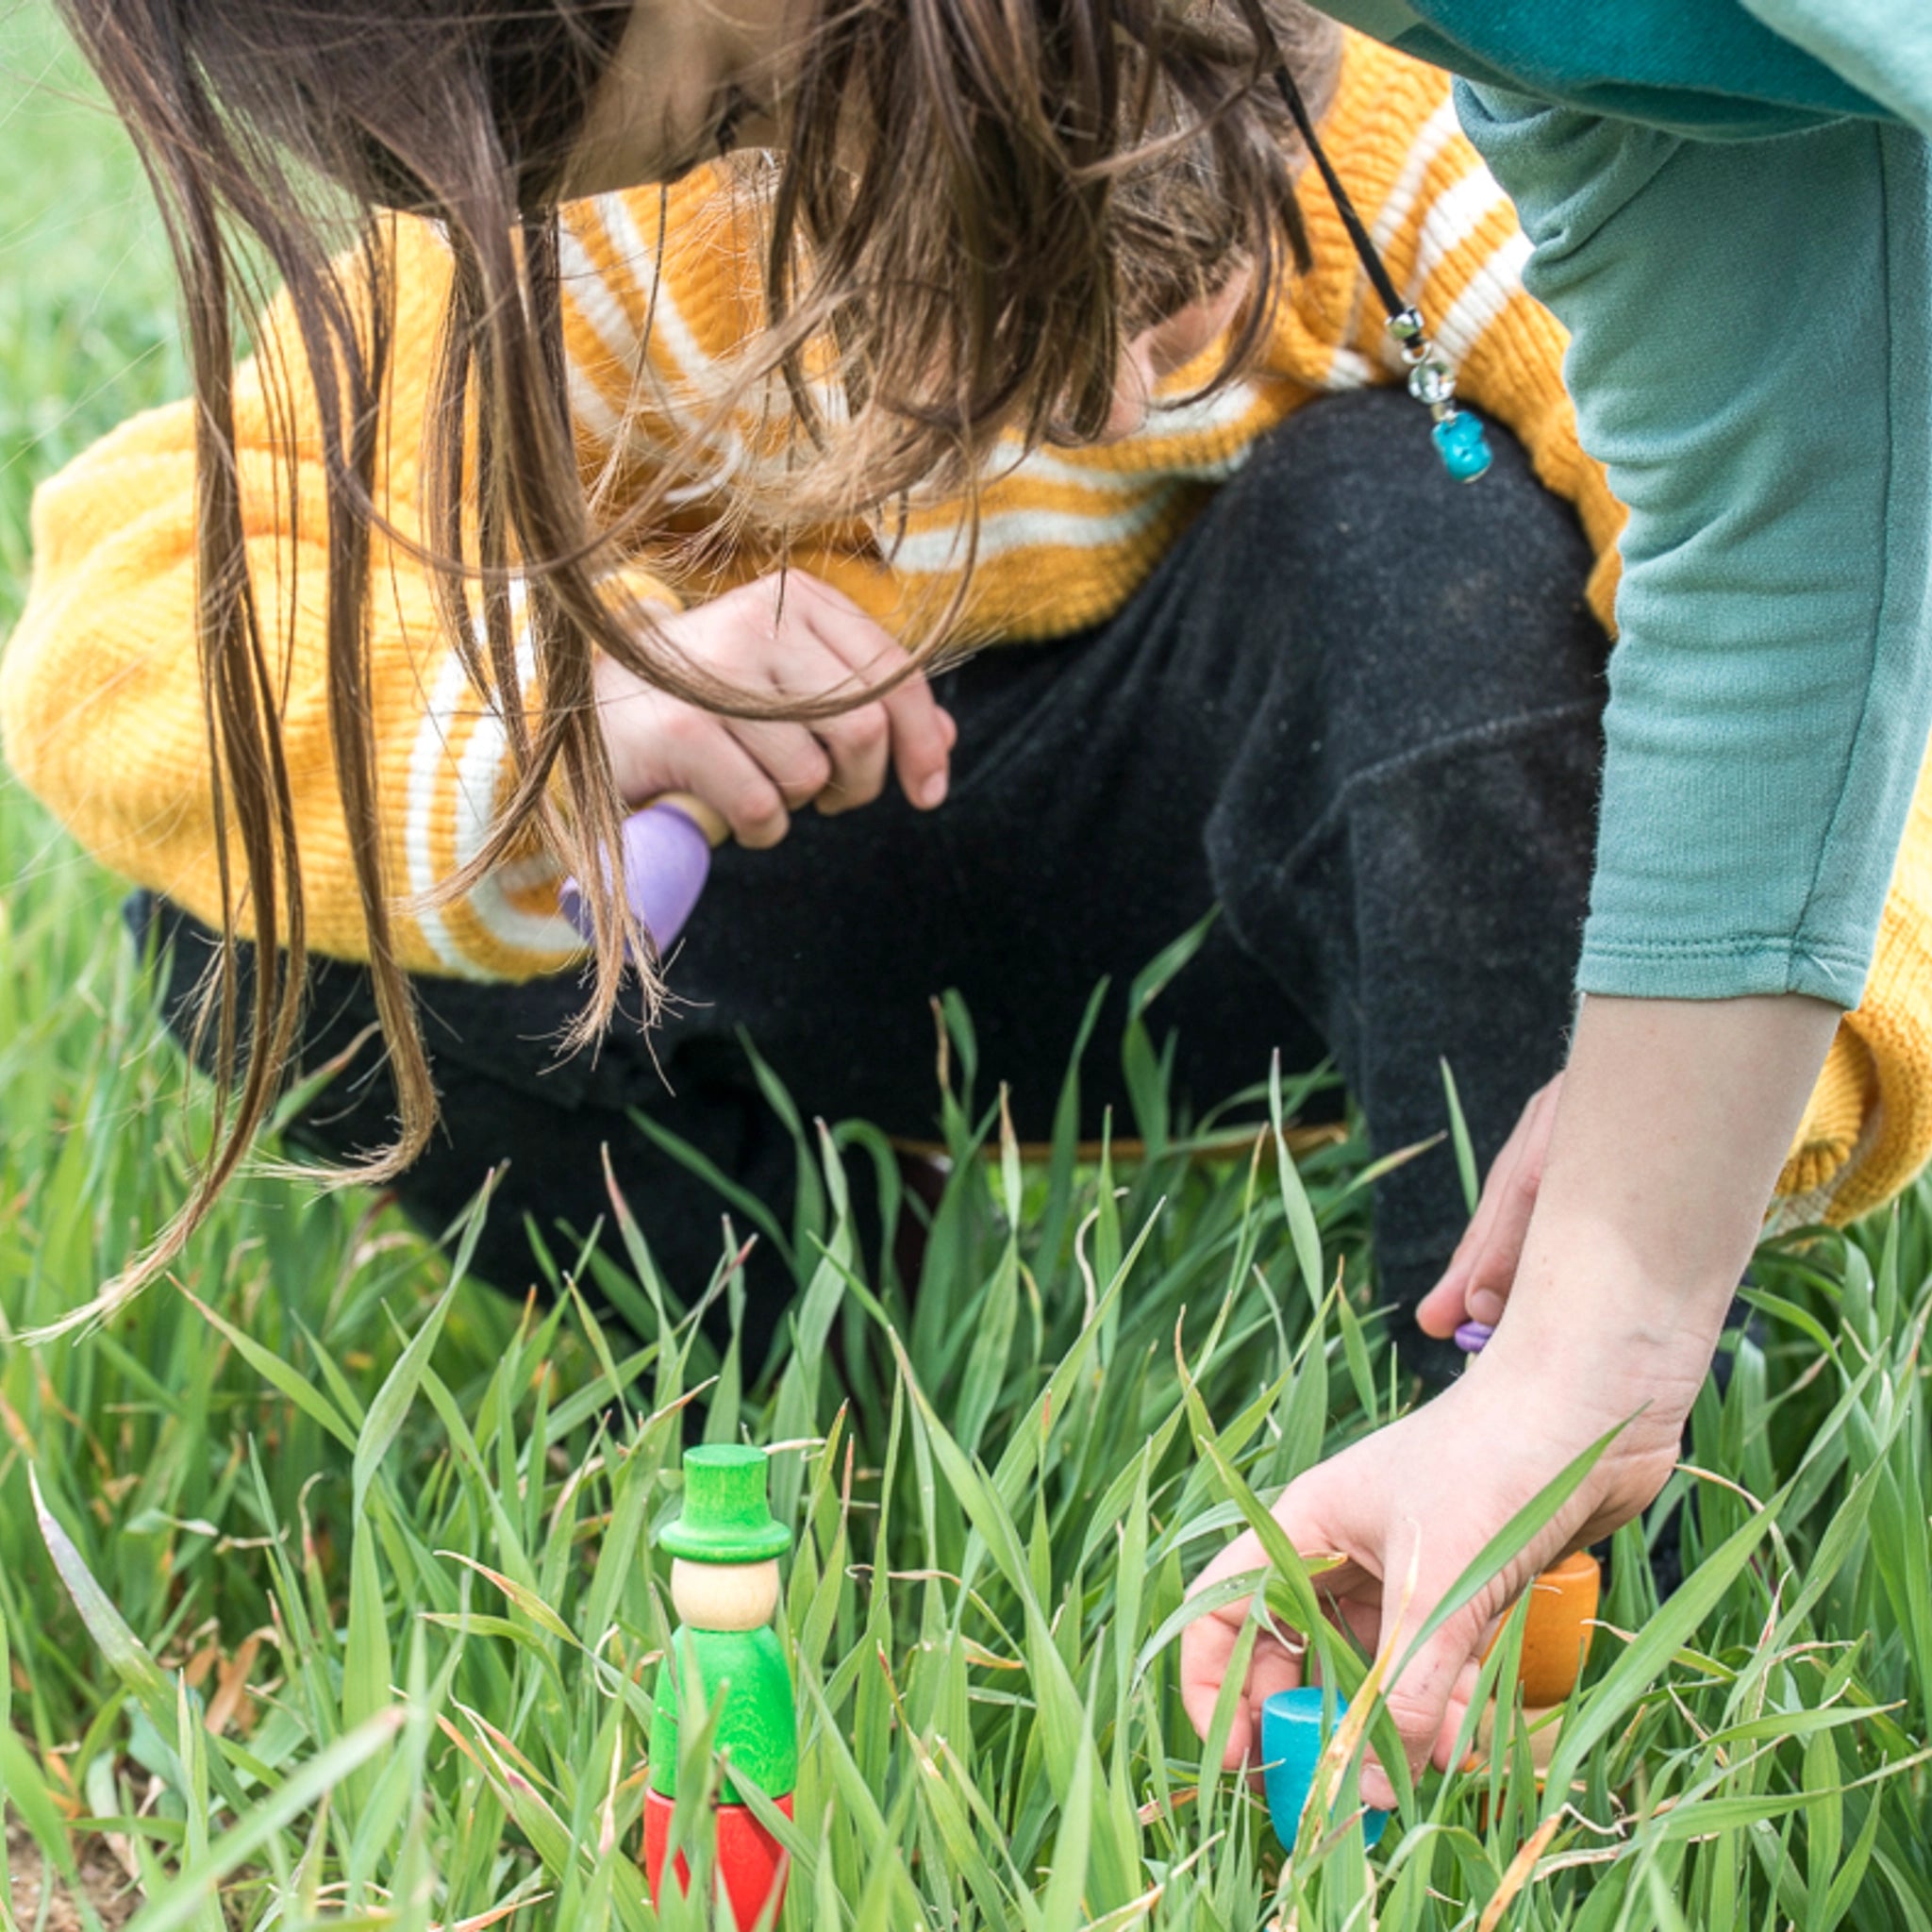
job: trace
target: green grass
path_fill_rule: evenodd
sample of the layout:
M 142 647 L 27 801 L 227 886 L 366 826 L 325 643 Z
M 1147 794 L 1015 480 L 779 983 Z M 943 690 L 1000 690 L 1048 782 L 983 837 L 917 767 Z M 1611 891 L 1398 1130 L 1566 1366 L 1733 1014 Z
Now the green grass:
M 959 1011 L 945 1130 L 958 1158 L 916 1285 L 869 1273 L 841 1207 L 843 1173 L 882 1151 L 862 1125 L 799 1138 L 808 1188 L 796 1227 L 796 1342 L 771 1375 L 704 1341 L 687 1311 L 706 1284 L 662 1282 L 618 1209 L 590 1256 L 551 1241 L 549 1314 L 477 1290 L 368 1198 L 253 1179 L 225 1203 L 175 1273 L 100 1332 L 32 1351 L 11 1338 L 80 1303 L 176 1202 L 201 1112 L 157 1036 L 104 879 L 14 791 L 0 801 L 0 1759 L 16 1865 L 125 1859 L 140 1927 L 689 1926 L 695 1907 L 651 1914 L 635 1867 L 647 1701 L 666 1613 L 650 1532 L 673 1511 L 684 1433 L 774 1443 L 774 1502 L 801 1532 L 781 1612 L 804 1701 L 790 1932 L 1075 1932 L 1075 1928 L 1458 1927 L 1932 1928 L 1932 1533 L 1922 1333 L 1932 1313 L 1932 1201 L 1761 1261 L 1762 1340 L 1740 1342 L 1728 1392 L 1699 1403 L 1689 1466 L 1616 1546 L 1597 1648 L 1546 1794 L 1521 1766 L 1426 1779 L 1371 1859 L 1348 1831 L 1281 1869 L 1246 1789 L 1208 1770 L 1174 1694 L 1174 1628 L 1187 1578 L 1275 1485 L 1406 1398 L 1364 1309 L 1362 1150 L 1354 1143 L 1287 1161 L 1259 1110 L 1254 1158 L 1198 1168 L 1161 1102 L 1158 1001 L 1124 1043 L 1154 1158 L 1127 1172 L 974 1158 L 999 1133 L 995 1088 Z M 121 415 L 179 385 L 163 263 L 131 161 L 97 110 L 47 92 L 25 94 L 0 127 L 0 614 L 16 608 L 31 481 Z M 0 23 L 0 100 L 57 58 L 38 3 Z M 1689 1580 L 1659 1606 L 1644 1541 L 1680 1538 Z M 98 1885 L 81 1894 L 81 1924 L 121 1921 Z M 578 1279 L 625 1318 L 598 1325 L 571 1287 Z M 1361 1665 L 1326 1641 L 1343 1681 Z

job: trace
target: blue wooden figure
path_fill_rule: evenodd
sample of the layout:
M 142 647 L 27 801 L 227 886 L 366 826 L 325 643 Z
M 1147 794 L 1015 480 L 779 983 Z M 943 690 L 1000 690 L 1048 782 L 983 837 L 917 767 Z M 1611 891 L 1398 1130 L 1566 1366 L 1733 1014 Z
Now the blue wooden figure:
M 1262 1725 L 1265 1790 L 1274 1830 L 1284 1850 L 1292 1853 L 1326 1738 L 1324 1724 L 1324 1691 L 1318 1687 L 1303 1687 L 1273 1694 L 1263 1706 Z M 1369 1808 L 1361 1819 L 1365 1844 L 1372 1847 L 1380 1840 L 1389 1813 Z M 1338 1722 L 1345 1710 L 1346 1705 L 1338 1699 L 1333 1708 Z

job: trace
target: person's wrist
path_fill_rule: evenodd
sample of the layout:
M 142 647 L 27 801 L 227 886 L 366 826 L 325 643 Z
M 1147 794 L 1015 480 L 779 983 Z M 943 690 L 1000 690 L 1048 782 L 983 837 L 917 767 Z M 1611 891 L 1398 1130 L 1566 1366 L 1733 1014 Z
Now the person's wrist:
M 1590 1515 L 1607 1504 L 1613 1520 L 1591 1533 L 1599 1535 L 1644 1507 L 1663 1484 L 1678 1457 L 1684 1425 L 1707 1366 L 1707 1357 L 1674 1355 L 1667 1361 L 1607 1349 L 1592 1367 L 1574 1357 L 1518 1362 L 1503 1357 L 1470 1373 L 1489 1386 L 1475 1392 L 1512 1435 L 1538 1441 L 1551 1475 L 1598 1442 L 1605 1443 L 1588 1489 Z
M 1624 1413 L 1641 1401 L 1682 1421 L 1702 1384 L 1746 1256 L 1702 1255 L 1696 1267 L 1659 1269 L 1652 1243 L 1628 1239 L 1612 1219 L 1562 1212 L 1547 1203 L 1532 1230 L 1504 1317 L 1480 1359 L 1485 1367 L 1551 1391 L 1558 1399 L 1600 1411 L 1607 1405 Z

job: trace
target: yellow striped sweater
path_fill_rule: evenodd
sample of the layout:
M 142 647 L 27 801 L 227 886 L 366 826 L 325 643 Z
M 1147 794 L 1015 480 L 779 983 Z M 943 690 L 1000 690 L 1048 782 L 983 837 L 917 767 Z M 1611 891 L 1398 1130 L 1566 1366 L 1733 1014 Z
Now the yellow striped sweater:
M 184 403 L 132 420 L 42 488 L 34 508 L 35 570 L 26 609 L 0 664 L 0 734 L 17 773 L 104 862 L 212 919 L 220 904 L 193 635 L 192 421 Z M 1039 450 L 995 465 L 986 484 L 965 632 L 984 641 L 1064 636 L 1118 610 L 1202 504 L 1268 428 L 1319 394 L 1395 379 L 1380 321 L 1330 200 L 1310 173 L 1301 184 L 1314 263 L 1280 302 L 1263 358 L 1246 377 L 1209 399 L 1155 409 L 1138 433 L 1101 448 Z M 583 469 L 602 502 L 618 508 L 644 477 L 676 470 L 691 527 L 706 525 L 770 442 L 747 416 L 711 427 L 708 398 L 759 316 L 759 237 L 745 200 L 720 167 L 675 185 L 576 203 L 564 212 L 565 325 L 570 380 Z M 1578 443 L 1560 377 L 1562 332 L 1520 287 L 1526 246 L 1507 203 L 1457 130 L 1443 76 L 1368 42 L 1350 39 L 1322 136 L 1400 287 L 1426 311 L 1470 400 L 1516 432 L 1547 486 L 1574 502 L 1599 559 L 1590 594 L 1607 622 L 1622 512 Z M 489 978 L 555 971 L 577 955 L 547 860 L 528 856 L 500 868 L 466 897 L 430 908 L 420 898 L 478 851 L 508 776 L 507 735 L 437 626 L 425 575 L 399 544 L 375 543 L 372 688 L 389 875 L 407 904 L 398 933 L 412 971 Z M 258 367 L 237 384 L 244 517 L 262 609 L 288 655 L 286 737 L 313 944 L 353 958 L 364 944 L 325 722 L 323 653 L 324 505 L 311 400 L 298 384 L 293 426 L 278 418 Z M 1865 1007 L 1846 1020 L 1784 1178 L 1793 1212 L 1849 1215 L 1886 1196 L 1932 1153 L 1932 801 L 1923 797 L 1907 842 Z M 951 597 L 962 563 L 958 505 L 925 501 L 890 533 L 861 522 L 815 533 L 790 551 L 792 563 L 829 580 L 908 641 Z M 388 511 L 403 534 L 420 533 L 416 446 L 449 267 L 433 230 L 406 223 L 397 227 L 394 358 L 381 463 Z M 751 528 L 697 582 L 642 557 L 627 574 L 635 591 L 668 605 L 703 598 L 765 574 L 777 559 Z M 292 433 L 299 457 L 291 520 L 281 457 Z M 1198 384 L 1205 363 L 1174 373 L 1162 389 L 1177 398 Z

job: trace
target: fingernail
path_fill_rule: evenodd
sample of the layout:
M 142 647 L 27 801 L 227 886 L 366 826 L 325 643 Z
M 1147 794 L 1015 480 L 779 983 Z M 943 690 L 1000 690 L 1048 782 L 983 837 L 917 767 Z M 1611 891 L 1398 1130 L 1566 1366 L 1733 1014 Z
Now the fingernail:
M 920 803 L 926 808 L 936 808 L 946 798 L 948 788 L 948 780 L 945 772 L 941 772 L 927 781 L 920 793 Z
M 1504 1310 L 1504 1302 L 1500 1295 L 1490 1290 L 1480 1290 L 1470 1296 L 1467 1306 L 1469 1319 L 1493 1328 L 1499 1323 Z

